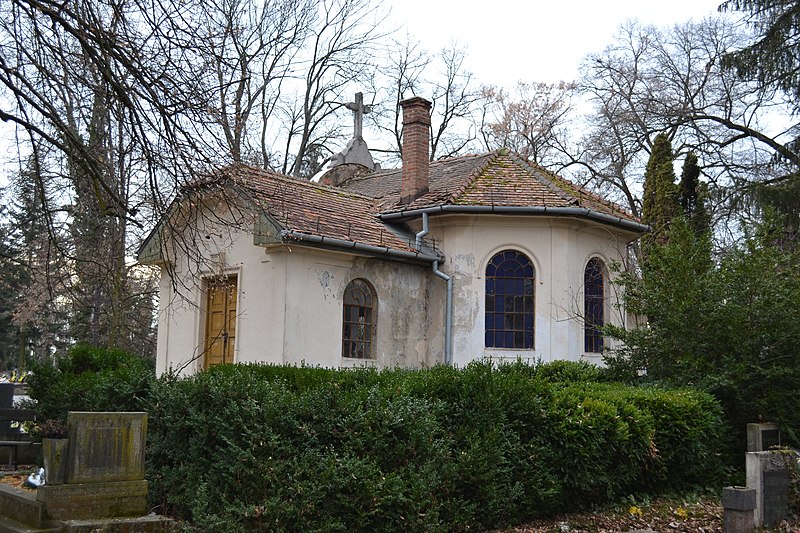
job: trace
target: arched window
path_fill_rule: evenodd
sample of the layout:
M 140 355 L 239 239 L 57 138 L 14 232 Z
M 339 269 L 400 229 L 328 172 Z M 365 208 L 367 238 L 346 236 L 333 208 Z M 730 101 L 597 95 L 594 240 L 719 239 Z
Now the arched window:
M 603 275 L 604 267 L 603 262 L 597 258 L 593 258 L 587 263 L 584 274 L 584 323 L 585 353 L 602 353 L 604 341 L 601 329 L 605 322 L 604 317 L 605 306 L 604 295 L 604 279 Z
M 343 301 L 343 322 L 342 345 L 342 356 L 349 358 L 370 359 L 374 358 L 374 346 L 376 319 L 376 308 L 377 300 L 374 289 L 365 279 L 355 279 L 349 283 L 344 292 Z
M 534 349 L 534 290 L 535 270 L 531 261 L 526 255 L 514 250 L 505 250 L 495 255 L 488 263 L 486 270 L 485 341 L 485 347 L 505 348 Z

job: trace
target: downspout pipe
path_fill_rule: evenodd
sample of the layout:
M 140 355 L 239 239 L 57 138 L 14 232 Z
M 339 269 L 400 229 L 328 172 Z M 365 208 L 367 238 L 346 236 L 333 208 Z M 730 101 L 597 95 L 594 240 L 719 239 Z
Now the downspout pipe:
M 432 270 L 435 275 L 446 282 L 445 330 L 445 335 L 444 358 L 445 365 L 452 365 L 452 332 L 453 310 L 453 278 L 439 269 L 439 261 L 437 259 L 432 262 Z M 416 234 L 415 246 L 420 253 L 424 238 L 429 233 L 428 216 L 428 212 L 422 212 L 422 230 Z

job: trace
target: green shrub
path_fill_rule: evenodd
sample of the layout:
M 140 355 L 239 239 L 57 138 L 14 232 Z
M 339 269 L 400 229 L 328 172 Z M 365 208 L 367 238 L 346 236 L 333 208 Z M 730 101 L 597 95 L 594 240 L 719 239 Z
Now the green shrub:
M 144 409 L 155 379 L 154 365 L 151 360 L 119 350 L 92 347 L 85 345 L 76 345 L 65 354 L 56 357 L 55 361 L 38 362 L 31 365 L 31 373 L 26 380 L 29 387 L 29 395 L 36 403 L 37 418 L 41 420 L 52 419 L 65 420 L 67 411 L 139 411 Z
M 564 382 L 574 371 L 543 371 L 520 364 L 497 368 L 485 361 L 459 369 L 440 367 L 422 371 L 333 370 L 255 365 L 221 366 L 185 379 L 165 378 L 155 386 L 150 404 L 148 464 L 152 503 L 159 511 L 184 517 L 200 531 L 455 531 L 491 528 L 639 492 L 678 489 L 721 482 L 724 467 L 716 448 L 725 435 L 718 404 L 705 393 L 628 387 L 617 384 Z

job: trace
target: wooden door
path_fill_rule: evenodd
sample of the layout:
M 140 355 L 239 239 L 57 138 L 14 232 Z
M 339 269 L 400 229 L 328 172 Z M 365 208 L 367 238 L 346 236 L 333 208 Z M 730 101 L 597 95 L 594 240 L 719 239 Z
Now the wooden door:
M 235 339 L 237 292 L 237 280 L 235 276 L 208 279 L 208 285 L 206 313 L 205 346 L 204 368 L 218 364 L 233 362 Z

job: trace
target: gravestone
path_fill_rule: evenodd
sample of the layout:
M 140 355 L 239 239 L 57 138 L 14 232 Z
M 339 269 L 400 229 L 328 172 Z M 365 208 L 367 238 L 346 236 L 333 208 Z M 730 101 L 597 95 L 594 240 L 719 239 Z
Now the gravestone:
M 13 408 L 14 400 L 14 395 L 15 385 L 12 383 L 0 383 L 0 408 Z M 4 421 L 0 421 L 0 434 L 7 435 L 11 432 L 11 421 L 6 420 Z
M 777 424 L 771 423 L 750 423 L 746 425 L 747 437 L 747 452 L 753 452 L 768 451 L 774 446 L 780 446 L 780 432 Z
M 70 446 L 67 463 L 66 483 L 131 481 L 144 479 L 144 461 L 147 420 L 147 413 L 69 412 L 67 421 L 69 432 Z
M 756 490 L 755 527 L 765 526 L 769 527 L 779 522 L 788 516 L 789 510 L 789 504 L 790 468 L 796 468 L 798 457 L 797 453 L 788 451 L 746 452 L 746 471 L 747 487 Z
M 50 517 L 59 520 L 96 519 L 142 516 L 147 514 L 147 483 L 144 479 L 144 454 L 147 424 L 147 413 L 85 412 L 68 412 L 69 436 L 65 483 L 60 485 L 45 485 L 38 488 L 37 499 L 43 502 Z

